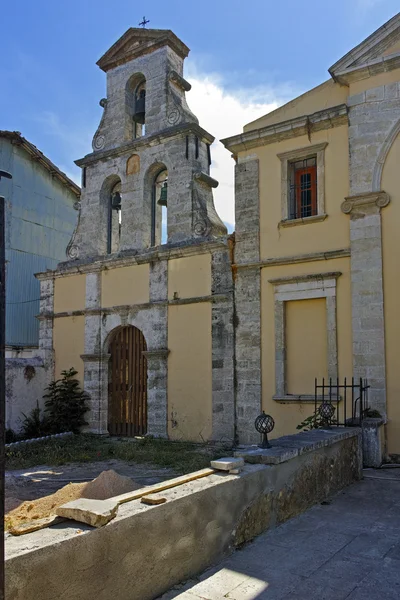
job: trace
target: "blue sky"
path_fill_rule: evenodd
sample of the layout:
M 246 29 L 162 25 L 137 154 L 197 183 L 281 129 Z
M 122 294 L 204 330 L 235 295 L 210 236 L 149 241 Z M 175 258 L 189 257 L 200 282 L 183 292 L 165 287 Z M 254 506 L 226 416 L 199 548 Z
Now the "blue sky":
M 149 27 L 172 29 L 192 50 L 186 64 L 186 75 L 193 85 L 187 101 L 203 126 L 219 138 L 237 133 L 248 122 L 327 79 L 327 69 L 339 58 L 395 14 L 400 6 L 398 0 L 281 0 L 277 2 L 268 0 L 204 0 L 200 3 L 183 0 L 147 0 L 141 3 L 128 0 L 21 0 L 5 3 L 1 15 L 2 28 L 0 60 L 0 129 L 18 130 L 68 174 L 78 180 L 79 170 L 72 161 L 91 151 L 91 140 L 101 116 L 100 99 L 105 96 L 105 75 L 94 63 L 130 26 L 136 26 L 145 14 L 150 20 Z M 233 223 L 233 167 L 228 152 L 217 146 L 214 153 L 214 174 L 221 182 L 217 195 L 217 207 L 225 221 Z

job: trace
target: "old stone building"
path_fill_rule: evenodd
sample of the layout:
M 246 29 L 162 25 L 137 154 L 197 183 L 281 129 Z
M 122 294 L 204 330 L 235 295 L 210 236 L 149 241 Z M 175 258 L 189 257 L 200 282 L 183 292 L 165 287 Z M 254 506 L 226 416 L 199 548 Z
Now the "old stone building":
M 254 420 L 262 408 L 276 419 L 275 436 L 290 433 L 314 408 L 314 378 L 369 378 L 369 402 L 387 421 L 388 452 L 400 455 L 400 392 L 396 378 L 399 330 L 396 257 L 398 253 L 400 126 L 400 18 L 398 14 L 329 69 L 330 80 L 244 127 L 244 132 L 223 141 L 236 160 L 235 177 L 236 232 L 230 239 L 214 208 L 212 190 L 218 183 L 209 175 L 211 135 L 201 128 L 184 99 L 191 86 L 183 77 L 183 62 L 189 50 L 171 31 L 130 29 L 97 63 L 107 73 L 107 98 L 101 101 L 105 113 L 93 140 L 93 152 L 77 162 L 82 169 L 82 205 L 78 231 L 70 247 L 70 259 L 52 272 L 42 273 L 41 344 L 56 372 L 74 365 L 91 397 L 90 431 L 130 435 L 145 432 L 174 439 L 255 441 Z
M 212 191 L 218 184 L 209 174 L 213 137 L 202 128 L 186 104 L 185 94 L 192 87 L 183 77 L 183 62 L 190 50 L 169 30 L 129 29 L 97 63 L 107 73 L 107 98 L 100 102 L 105 111 L 93 141 L 93 153 L 76 162 L 82 169 L 82 205 L 78 229 L 70 248 L 70 261 L 60 264 L 55 272 L 39 275 L 42 287 L 41 342 L 57 373 L 70 366 L 77 368 L 85 388 L 91 394 L 90 429 L 96 433 L 143 434 L 200 440 L 232 439 L 234 422 L 233 399 L 233 325 L 232 280 L 226 228 L 215 212 Z
M 387 449 L 389 453 L 400 454 L 400 388 L 397 376 L 399 365 L 398 271 L 400 208 L 400 17 L 399 13 L 332 66 L 329 80 L 278 109 L 245 126 L 243 133 L 225 140 L 224 144 L 236 157 L 236 310 L 239 326 L 236 334 L 237 422 L 239 437 L 244 440 L 252 439 L 252 424 L 261 406 L 276 419 L 275 435 L 295 431 L 296 425 L 314 410 L 314 378 L 367 378 L 370 386 L 368 403 L 386 419 Z M 251 365 L 245 348 L 251 340 Z M 252 382 L 251 393 L 247 387 L 249 378 Z

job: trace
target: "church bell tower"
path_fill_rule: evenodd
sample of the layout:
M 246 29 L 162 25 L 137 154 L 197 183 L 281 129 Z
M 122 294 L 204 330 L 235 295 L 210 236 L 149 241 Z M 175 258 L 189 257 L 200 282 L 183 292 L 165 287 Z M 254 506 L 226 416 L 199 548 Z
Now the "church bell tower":
M 76 162 L 82 169 L 81 214 L 76 234 L 68 250 L 70 260 L 87 260 L 97 256 L 139 253 L 165 245 L 191 244 L 226 236 L 226 228 L 215 211 L 212 190 L 219 184 L 209 174 L 211 160 L 210 147 L 215 138 L 201 128 L 186 102 L 186 92 L 190 92 L 191 86 L 183 77 L 183 63 L 189 52 L 187 47 L 171 30 L 130 28 L 100 59 L 97 64 L 107 75 L 107 97 L 99 101 L 104 113 L 92 142 L 93 152 Z

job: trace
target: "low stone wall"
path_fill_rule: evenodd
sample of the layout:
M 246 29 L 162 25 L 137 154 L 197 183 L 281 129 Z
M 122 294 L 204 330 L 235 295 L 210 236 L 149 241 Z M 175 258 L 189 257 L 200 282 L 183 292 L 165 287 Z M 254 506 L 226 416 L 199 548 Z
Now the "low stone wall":
M 245 459 L 259 464 L 247 464 L 238 476 L 220 472 L 163 492 L 168 502 L 157 506 L 146 506 L 137 500 L 121 505 L 116 518 L 103 528 L 95 530 L 77 523 L 67 522 L 49 529 L 6 539 L 6 597 L 10 600 L 52 600 L 57 597 L 66 600 L 111 600 L 152 600 L 175 584 L 195 575 L 240 545 L 269 528 L 275 526 L 296 515 L 362 476 L 361 430 L 351 428 L 297 434 L 274 440 L 272 450 L 243 452 Z

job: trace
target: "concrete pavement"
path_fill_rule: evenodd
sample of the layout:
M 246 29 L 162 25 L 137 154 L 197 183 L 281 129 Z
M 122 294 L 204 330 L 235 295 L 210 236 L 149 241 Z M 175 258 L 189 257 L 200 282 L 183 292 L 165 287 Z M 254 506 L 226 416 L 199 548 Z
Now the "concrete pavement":
M 258 537 L 252 542 L 200 576 L 164 594 L 160 600 L 371 600 L 400 600 L 400 468 L 381 470 L 364 470 L 364 480 L 354 484 L 338 494 L 328 503 L 316 506 L 298 517 Z

